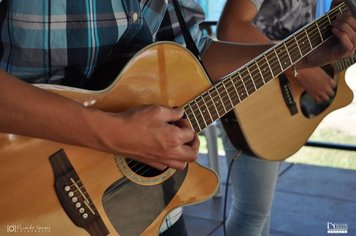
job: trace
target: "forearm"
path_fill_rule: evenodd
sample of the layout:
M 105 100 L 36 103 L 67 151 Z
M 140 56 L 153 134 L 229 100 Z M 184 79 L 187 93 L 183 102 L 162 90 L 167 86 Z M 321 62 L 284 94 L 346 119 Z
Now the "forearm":
M 247 22 L 241 21 L 236 23 L 228 22 L 227 21 L 224 25 L 224 22 L 219 23 L 217 30 L 217 38 L 220 40 L 233 42 L 248 43 L 257 43 L 262 44 L 271 42 L 272 41 L 259 30 L 250 22 Z
M 203 57 L 203 62 L 206 68 L 211 79 L 215 81 L 219 80 L 219 79 L 242 66 L 257 56 L 272 46 L 271 44 L 261 44 L 257 45 L 240 44 L 221 41 L 214 41 L 207 50 Z
M 45 139 L 70 144 L 103 149 L 100 145 L 93 119 L 97 115 L 95 110 L 89 109 L 78 103 L 63 97 L 43 90 L 31 85 L 18 80 L 7 73 L 0 72 L 0 77 L 1 81 L 0 86 L 0 132 L 17 134 L 27 136 Z
M 97 150 L 129 157 L 159 169 L 165 169 L 167 166 L 183 170 L 187 163 L 196 159 L 199 147 L 199 141 L 197 135 L 191 129 L 188 123 L 182 120 L 183 110 L 154 105 L 150 105 L 129 109 L 122 112 L 112 113 L 89 108 L 68 98 L 49 92 L 23 82 L 4 72 L 0 72 L 0 132 L 39 138 L 77 146 L 82 146 Z M 172 123 L 179 123 L 179 125 L 172 125 Z

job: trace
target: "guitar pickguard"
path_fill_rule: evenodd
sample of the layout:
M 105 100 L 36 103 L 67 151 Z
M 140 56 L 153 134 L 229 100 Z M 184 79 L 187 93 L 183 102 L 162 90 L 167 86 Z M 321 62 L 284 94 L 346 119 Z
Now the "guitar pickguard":
M 172 200 L 183 183 L 189 167 L 188 167 L 182 171 L 176 171 L 175 174 L 161 184 L 148 186 L 142 185 L 132 182 L 127 179 L 121 179 L 112 184 L 105 192 L 103 199 L 103 206 L 112 224 L 120 235 L 121 236 L 141 235 L 144 230 L 153 222 Z M 135 228 L 131 226 L 135 224 Z

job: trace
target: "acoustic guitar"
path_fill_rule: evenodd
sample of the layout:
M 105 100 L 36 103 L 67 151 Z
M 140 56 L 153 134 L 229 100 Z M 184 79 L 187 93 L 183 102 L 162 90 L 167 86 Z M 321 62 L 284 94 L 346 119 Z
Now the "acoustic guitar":
M 287 76 L 287 95 L 283 96 L 282 93 L 283 88 L 277 78 L 271 81 L 257 93 L 252 96 L 243 103 L 235 107 L 234 110 L 221 119 L 224 128 L 230 140 L 236 148 L 241 148 L 249 154 L 253 154 L 262 159 L 269 160 L 284 160 L 299 150 L 307 141 L 322 120 L 330 113 L 351 103 L 353 99 L 353 93 L 345 82 L 345 75 L 347 68 L 356 63 L 356 56 L 340 60 L 323 68 L 328 74 L 332 76 L 337 85 L 334 97 L 328 101 L 318 104 L 298 83 L 294 77 Z M 289 105 L 293 105 L 292 109 Z M 290 111 L 294 108 L 294 112 Z
M 196 163 L 191 163 L 182 172 L 171 169 L 160 171 L 126 157 L 96 151 L 90 149 L 10 134 L 0 134 L 0 184 L 1 188 L 0 209 L 0 234 L 26 234 L 42 232 L 54 235 L 118 235 L 125 236 L 142 235 L 146 236 L 157 235 L 164 217 L 171 211 L 179 207 L 200 202 L 209 199 L 215 192 L 219 182 L 216 173 Z M 171 107 L 182 107 L 193 131 L 198 133 L 230 111 L 257 91 L 320 45 L 331 36 L 331 23 L 337 15 L 344 13 L 349 8 L 343 3 L 323 17 L 285 41 L 281 42 L 213 86 L 201 65 L 187 49 L 173 42 L 160 42 L 149 45 L 136 54 L 108 88 L 98 91 L 91 91 L 53 85 L 36 85 L 41 88 L 72 99 L 92 108 L 113 112 L 118 112 L 148 104 L 158 104 Z

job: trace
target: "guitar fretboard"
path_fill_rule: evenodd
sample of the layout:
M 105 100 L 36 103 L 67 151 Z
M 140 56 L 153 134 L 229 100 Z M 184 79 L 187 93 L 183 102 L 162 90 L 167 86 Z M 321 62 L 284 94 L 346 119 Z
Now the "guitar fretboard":
M 335 72 L 336 74 L 346 70 L 347 68 L 356 63 L 356 55 L 355 53 L 352 57 L 343 59 L 338 61 L 334 64 L 335 68 Z
M 342 3 L 331 10 L 325 15 L 310 23 L 270 49 L 231 74 L 225 77 L 218 83 L 213 86 L 208 90 L 184 106 L 186 116 L 195 132 L 199 133 L 211 124 L 233 109 L 237 105 L 262 87 L 268 82 L 282 73 L 318 47 L 324 42 L 331 37 L 331 23 L 339 14 L 343 14 L 347 9 L 346 3 Z

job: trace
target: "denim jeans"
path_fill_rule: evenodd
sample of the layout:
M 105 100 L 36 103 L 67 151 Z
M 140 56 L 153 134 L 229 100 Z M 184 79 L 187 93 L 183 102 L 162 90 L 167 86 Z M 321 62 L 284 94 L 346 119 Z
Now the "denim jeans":
M 241 151 L 239 157 L 235 160 L 231 169 L 231 173 L 230 177 L 233 200 L 226 223 L 226 230 L 227 236 L 268 236 L 269 234 L 270 214 L 277 180 L 281 162 L 277 161 L 270 161 L 259 159 L 256 157 L 248 155 Z M 220 125 L 220 128 L 226 155 L 227 166 L 229 167 L 232 160 L 238 153 L 227 137 L 225 132 Z

